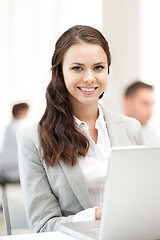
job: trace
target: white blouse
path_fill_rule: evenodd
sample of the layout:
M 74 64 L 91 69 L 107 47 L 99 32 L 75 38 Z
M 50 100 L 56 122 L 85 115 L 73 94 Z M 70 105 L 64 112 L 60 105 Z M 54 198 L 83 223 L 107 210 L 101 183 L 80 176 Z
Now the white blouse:
M 95 128 L 97 129 L 98 135 L 97 143 L 94 142 L 90 136 L 88 127 L 86 123 L 82 121 L 81 121 L 75 117 L 75 121 L 78 127 L 87 137 L 89 141 L 90 145 L 89 149 L 85 157 L 83 157 L 79 158 L 79 164 L 83 173 L 85 180 L 93 205 L 94 206 L 102 206 L 103 194 L 105 181 L 108 167 L 108 158 L 111 150 L 111 146 L 109 137 L 106 126 L 106 122 L 105 122 L 102 109 L 99 104 L 99 116 L 96 122 Z M 95 209 L 91 208 L 92 209 L 87 209 L 81 212 L 76 214 L 74 220 L 77 221 L 90 220 L 95 219 Z

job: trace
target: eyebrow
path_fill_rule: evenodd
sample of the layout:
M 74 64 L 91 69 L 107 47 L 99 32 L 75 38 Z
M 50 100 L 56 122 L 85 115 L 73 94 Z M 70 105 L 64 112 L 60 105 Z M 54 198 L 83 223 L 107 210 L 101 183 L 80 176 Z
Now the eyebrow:
M 92 65 L 96 65 L 105 64 L 106 65 L 108 63 L 104 62 L 99 62 Z
M 76 65 L 84 66 L 84 64 L 76 62 L 74 62 L 69 65 L 71 65 L 75 64 Z
M 73 64 L 77 65 L 82 66 L 86 65 L 81 63 L 75 62 L 74 62 L 69 65 L 75 65 Z M 96 65 L 105 64 L 106 65 L 108 63 L 103 62 L 99 62 L 92 65 Z

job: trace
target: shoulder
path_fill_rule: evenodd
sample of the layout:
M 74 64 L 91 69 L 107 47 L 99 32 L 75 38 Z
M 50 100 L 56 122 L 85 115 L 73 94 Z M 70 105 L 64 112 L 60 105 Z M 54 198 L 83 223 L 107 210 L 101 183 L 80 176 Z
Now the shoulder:
M 25 142 L 27 144 L 29 142 L 31 142 L 38 147 L 39 145 L 39 141 L 38 126 L 38 122 L 35 123 L 26 127 L 19 131 L 18 130 L 17 137 L 18 142 L 22 142 L 21 143 Z
M 137 126 L 137 127 L 141 127 L 141 125 L 139 121 L 134 118 L 128 117 L 122 114 L 116 113 L 111 111 L 107 111 L 103 109 L 104 116 L 106 120 L 115 122 L 116 123 L 122 123 L 126 125 L 126 127 Z
M 107 128 L 112 136 L 114 132 L 114 136 L 116 139 L 118 138 L 122 140 L 123 138 L 129 139 L 130 142 L 135 143 L 138 145 L 144 144 L 143 138 L 142 135 L 142 128 L 140 123 L 136 119 L 128 117 L 118 113 L 103 110 L 103 112 L 106 124 L 107 124 Z

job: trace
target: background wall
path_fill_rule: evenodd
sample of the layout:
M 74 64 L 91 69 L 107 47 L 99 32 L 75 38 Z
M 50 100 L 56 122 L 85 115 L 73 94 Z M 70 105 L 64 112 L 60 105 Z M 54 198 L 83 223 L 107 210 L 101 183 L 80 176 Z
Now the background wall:
M 154 86 L 155 100 L 155 105 L 154 109 L 153 116 L 150 122 L 151 126 L 155 129 L 158 135 L 160 135 L 160 80 L 160 27 L 160 1 L 158 0 L 141 0 L 141 6 L 140 4 L 141 14 L 141 19 L 140 26 L 141 24 L 140 41 L 140 78 L 144 81 L 145 81 Z
M 103 105 L 107 108 L 122 113 L 123 111 L 123 95 L 125 87 L 129 84 L 135 79 L 139 77 L 140 67 L 140 4 L 140 0 L 117 0 L 103 0 L 103 10 L 102 14 L 103 18 L 103 24 L 102 29 L 105 36 L 109 43 L 112 57 L 111 73 L 109 79 L 108 86 L 108 90 L 105 95 L 103 101 Z

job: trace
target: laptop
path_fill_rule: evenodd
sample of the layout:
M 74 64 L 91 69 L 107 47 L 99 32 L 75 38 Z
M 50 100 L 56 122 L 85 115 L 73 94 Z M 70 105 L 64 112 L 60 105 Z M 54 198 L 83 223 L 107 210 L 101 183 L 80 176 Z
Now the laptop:
M 103 203 L 102 210 L 102 218 L 100 221 L 80 222 L 71 222 L 60 224 L 60 230 L 82 240 L 156 240 L 160 239 L 160 148 L 122 148 L 118 149 L 113 149 L 110 156 L 109 163 L 109 168 L 106 180 Z

